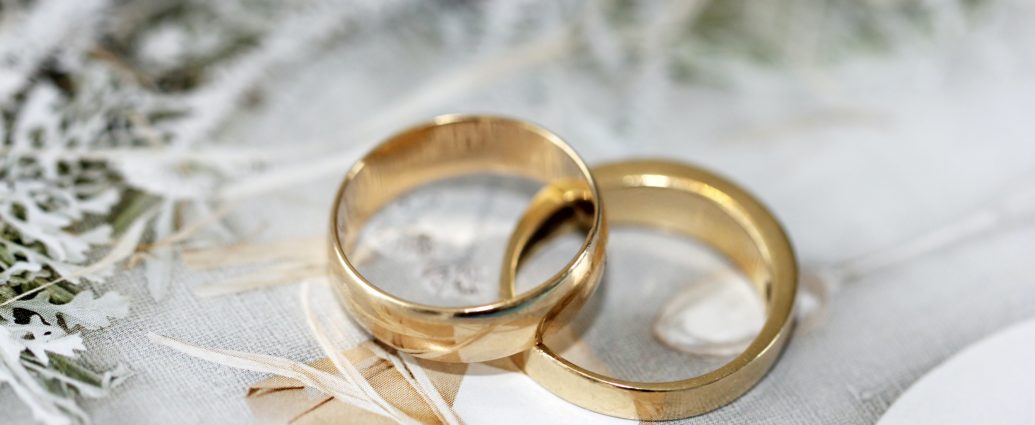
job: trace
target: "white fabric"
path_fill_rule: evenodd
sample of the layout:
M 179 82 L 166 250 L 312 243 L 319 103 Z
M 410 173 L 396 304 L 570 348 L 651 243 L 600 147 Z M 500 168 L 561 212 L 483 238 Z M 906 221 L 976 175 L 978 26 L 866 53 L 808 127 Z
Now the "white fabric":
M 630 81 L 600 81 L 585 75 L 580 63 L 548 63 L 479 87 L 406 109 L 407 96 L 456 64 L 451 56 L 407 52 L 391 34 L 362 33 L 330 46 L 328 52 L 266 79 L 261 108 L 241 112 L 219 137 L 227 142 L 359 153 L 384 133 L 357 136 L 353 131 L 373 116 L 395 116 L 395 129 L 438 113 L 459 111 L 494 112 L 531 119 L 562 135 L 592 164 L 633 155 L 683 159 L 719 170 L 758 194 L 782 220 L 793 239 L 805 272 L 862 254 L 883 251 L 962 219 L 1035 182 L 1035 122 L 1030 116 L 1035 107 L 1031 49 L 1006 30 L 991 29 L 941 50 L 853 62 L 815 80 L 765 74 L 744 77 L 750 84 L 725 89 L 689 88 L 680 85 L 636 86 Z M 862 424 L 875 422 L 900 393 L 924 373 L 975 340 L 1035 314 L 1035 285 L 1030 270 L 1035 231 L 1030 214 L 935 252 L 865 276 L 833 293 L 828 313 L 815 329 L 797 331 L 776 367 L 755 389 L 729 406 L 684 423 L 795 423 Z M 89 363 L 106 367 L 125 362 L 137 374 L 107 398 L 85 402 L 97 424 L 253 423 L 243 397 L 248 386 L 264 376 L 197 361 L 147 341 L 149 331 L 196 344 L 308 360 L 322 356 L 305 326 L 294 285 L 208 299 L 196 299 L 187 288 L 234 275 L 231 271 L 200 273 L 178 266 L 167 298 L 156 304 L 146 293 L 140 270 L 125 274 L 102 286 L 132 297 L 131 316 L 103 330 L 86 332 Z M 233 218 L 236 226 L 255 240 L 321 235 L 327 227 L 328 204 L 343 170 L 244 202 Z M 0 423 L 31 423 L 31 417 L 8 389 L 0 389 Z M 458 411 L 469 424 L 494 423 L 495 410 L 463 405 L 468 389 L 461 389 Z M 635 374 L 681 366 L 652 357 L 621 372 Z M 472 388 L 492 388 L 491 376 L 471 379 Z M 506 391 L 492 404 L 503 405 L 525 397 L 505 398 Z M 590 345 L 608 343 L 607 334 L 591 338 Z M 650 102 L 641 101 L 643 90 L 651 90 Z M 544 406 L 524 405 L 519 412 Z M 615 288 L 628 282 L 608 281 Z

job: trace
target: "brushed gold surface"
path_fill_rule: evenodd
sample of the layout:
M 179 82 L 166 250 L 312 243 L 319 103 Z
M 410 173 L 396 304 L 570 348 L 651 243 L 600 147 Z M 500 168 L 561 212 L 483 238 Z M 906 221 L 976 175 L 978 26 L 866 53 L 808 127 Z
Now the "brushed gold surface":
M 392 136 L 358 161 L 346 175 L 332 208 L 330 247 L 332 283 L 340 301 L 361 326 L 381 342 L 415 356 L 445 362 L 479 362 L 502 358 L 524 351 L 533 345 L 537 328 L 542 319 L 561 309 L 577 309 L 593 291 L 600 280 L 607 234 L 595 182 L 583 161 L 566 143 L 545 129 L 517 120 L 487 116 L 443 116 Z M 491 304 L 457 307 L 442 307 L 407 301 L 381 290 L 358 271 L 349 256 L 365 223 L 390 201 L 410 190 L 437 180 L 474 173 L 493 173 L 526 177 L 546 184 L 561 181 L 577 182 L 588 190 L 590 224 L 585 241 L 564 269 L 529 291 Z
M 548 219 L 575 201 L 600 199 L 610 224 L 626 224 L 656 228 L 685 234 L 702 240 L 727 256 L 750 278 L 766 304 L 767 318 L 760 332 L 744 352 L 712 372 L 688 379 L 665 382 L 635 382 L 602 375 L 585 369 L 565 360 L 543 343 L 543 335 L 574 315 L 574 309 L 567 309 L 546 318 L 536 335 L 536 345 L 513 359 L 535 381 L 563 399 L 596 412 L 629 419 L 652 420 L 678 419 L 705 413 L 725 405 L 748 391 L 772 366 L 787 342 L 792 326 L 792 316 L 797 284 L 797 264 L 792 248 L 782 228 L 768 210 L 751 195 L 730 181 L 697 167 L 668 161 L 636 160 L 601 165 L 593 169 L 603 199 L 596 197 L 596 191 L 580 182 L 568 180 L 546 187 L 535 197 L 511 236 L 501 274 L 501 293 L 505 296 L 514 294 L 516 274 L 522 260 L 537 243 L 550 235 L 548 227 L 558 227 Z M 585 214 L 578 217 L 588 227 Z

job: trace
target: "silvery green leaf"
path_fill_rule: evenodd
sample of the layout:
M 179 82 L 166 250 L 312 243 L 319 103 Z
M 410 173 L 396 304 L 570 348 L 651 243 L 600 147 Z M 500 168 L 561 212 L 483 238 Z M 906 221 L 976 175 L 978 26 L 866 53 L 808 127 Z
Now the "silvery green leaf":
M 165 297 L 172 276 L 172 265 L 174 258 L 174 253 L 170 246 L 163 246 L 153 249 L 150 256 L 146 258 L 144 264 L 148 290 L 152 297 L 157 301 Z M 163 204 L 155 220 L 153 228 L 155 240 L 161 240 L 171 235 L 173 231 L 175 210 L 175 201 L 167 200 Z
M 54 304 L 50 302 L 49 295 L 46 291 L 42 291 L 33 298 L 16 301 L 6 306 L 0 307 L 0 316 L 6 320 L 13 320 L 13 308 L 19 308 L 27 310 L 39 315 L 48 323 L 53 325 L 58 323 L 59 314 L 67 327 L 82 326 L 87 329 L 95 329 L 110 325 L 109 318 L 122 318 L 128 314 L 128 301 L 122 296 L 116 292 L 109 292 L 95 299 L 92 291 L 86 290 L 77 294 L 70 302 L 63 304 Z
M 11 334 L 24 338 L 31 336 L 33 340 L 44 340 L 52 338 L 55 336 L 62 336 L 67 334 L 64 329 L 57 325 L 44 323 L 42 319 L 38 316 L 32 316 L 27 324 L 20 324 L 11 322 L 3 324 Z
M 48 425 L 81 423 L 88 422 L 88 416 L 67 395 L 51 392 L 27 370 L 23 362 L 21 355 L 26 348 L 24 344 L 24 339 L 7 329 L 6 325 L 0 325 L 0 383 L 7 383 L 17 396 L 29 407 L 35 419 Z
M 45 324 L 39 316 L 32 316 L 27 325 L 10 324 L 6 325 L 13 335 L 22 335 L 24 348 L 33 354 L 33 356 L 45 365 L 49 364 L 49 353 L 59 354 L 67 356 L 74 356 L 76 351 L 82 351 L 86 349 L 79 334 L 68 334 L 60 326 Z
M 12 276 L 25 272 L 39 272 L 42 268 L 42 264 L 19 261 L 20 262 L 15 262 L 9 265 L 8 268 L 0 272 L 0 285 L 6 284 Z

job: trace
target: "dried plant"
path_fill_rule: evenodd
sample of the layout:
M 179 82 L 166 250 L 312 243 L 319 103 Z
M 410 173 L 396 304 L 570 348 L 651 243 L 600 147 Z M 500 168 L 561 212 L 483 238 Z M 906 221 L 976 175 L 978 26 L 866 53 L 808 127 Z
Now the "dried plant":
M 214 166 L 195 155 L 175 155 L 210 130 L 197 127 L 197 96 L 210 96 L 214 70 L 231 69 L 254 49 L 257 38 L 270 29 L 262 13 L 271 13 L 270 7 L 253 8 L 245 2 L 230 4 L 143 2 L 115 7 L 99 0 L 74 3 L 4 3 L 0 47 L 7 63 L 0 69 L 0 308 L 0 383 L 9 384 L 38 420 L 47 424 L 86 423 L 90 418 L 77 406 L 76 397 L 100 397 L 129 374 L 123 367 L 99 373 L 76 359 L 85 348 L 79 331 L 100 328 L 129 313 L 128 301 L 115 291 L 96 296 L 87 285 L 110 277 L 116 264 L 136 253 L 143 256 L 150 289 L 155 298 L 163 296 L 174 252 L 161 244 L 146 252 L 137 248 L 148 231 L 155 242 L 174 235 L 176 210 L 188 204 L 200 209 L 215 182 L 232 172 L 235 164 Z M 234 103 L 241 92 L 218 92 Z M 206 115 L 209 127 L 219 123 L 219 116 Z

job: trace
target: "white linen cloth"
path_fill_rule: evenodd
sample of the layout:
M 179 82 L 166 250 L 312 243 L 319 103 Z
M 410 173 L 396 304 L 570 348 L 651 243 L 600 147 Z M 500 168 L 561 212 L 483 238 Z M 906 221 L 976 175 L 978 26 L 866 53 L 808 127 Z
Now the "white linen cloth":
M 547 62 L 411 108 L 398 105 L 438 76 L 450 74 L 449 56 L 385 49 L 392 35 L 361 33 L 264 79 L 261 106 L 238 113 L 218 138 L 231 143 L 357 155 L 392 130 L 446 112 L 492 112 L 529 119 L 562 135 L 591 164 L 631 156 L 666 157 L 704 165 L 733 178 L 763 199 L 787 227 L 805 272 L 870 253 L 893 249 L 930 233 L 953 234 L 954 223 L 991 211 L 1029 211 L 990 217 L 997 223 L 964 240 L 863 276 L 832 293 L 827 313 L 814 329 L 797 331 L 782 358 L 757 387 L 724 409 L 679 423 L 791 423 L 872 424 L 911 383 L 961 348 L 999 329 L 1035 315 L 1035 278 L 1030 271 L 1035 242 L 1031 197 L 999 209 L 1002 200 L 1035 186 L 1035 78 L 1032 45 L 1009 33 L 1023 25 L 1007 25 L 964 36 L 957 45 L 850 62 L 815 78 L 764 72 L 744 76 L 736 86 L 719 89 L 657 81 L 606 81 L 584 74 L 578 63 Z M 243 392 L 264 375 L 203 362 L 147 341 L 148 331 L 204 346 L 270 354 L 305 362 L 323 355 L 307 331 L 293 284 L 204 300 L 193 295 L 188 288 L 232 276 L 232 271 L 197 272 L 178 265 L 167 299 L 155 303 L 146 292 L 140 271 L 126 272 L 101 287 L 131 296 L 131 315 L 108 328 L 85 333 L 89 362 L 107 368 L 123 362 L 136 374 L 107 398 L 84 402 L 97 424 L 253 423 Z M 520 376 L 481 374 L 462 385 L 455 409 L 467 423 L 546 423 L 619 422 L 568 406 Z M 231 221 L 255 240 L 321 236 L 326 229 L 329 203 L 344 169 L 244 201 Z M 7 388 L 0 388 L 0 423 L 32 424 L 31 416 Z M 623 277 L 654 273 L 628 263 L 608 285 L 604 301 L 632 303 Z M 649 249 L 658 237 L 617 235 L 623 253 Z M 617 372 L 635 375 L 645 369 L 679 367 L 645 355 L 643 363 Z M 371 135 L 352 132 L 373 118 L 388 116 L 392 122 Z M 468 259 L 494 278 L 493 250 Z M 512 219 L 520 212 L 498 206 L 485 214 L 494 220 Z M 504 233 L 492 233 L 481 245 L 501 252 Z M 638 350 L 638 344 L 614 344 L 608 350 Z M 608 343 L 607 334 L 594 336 L 589 345 Z

